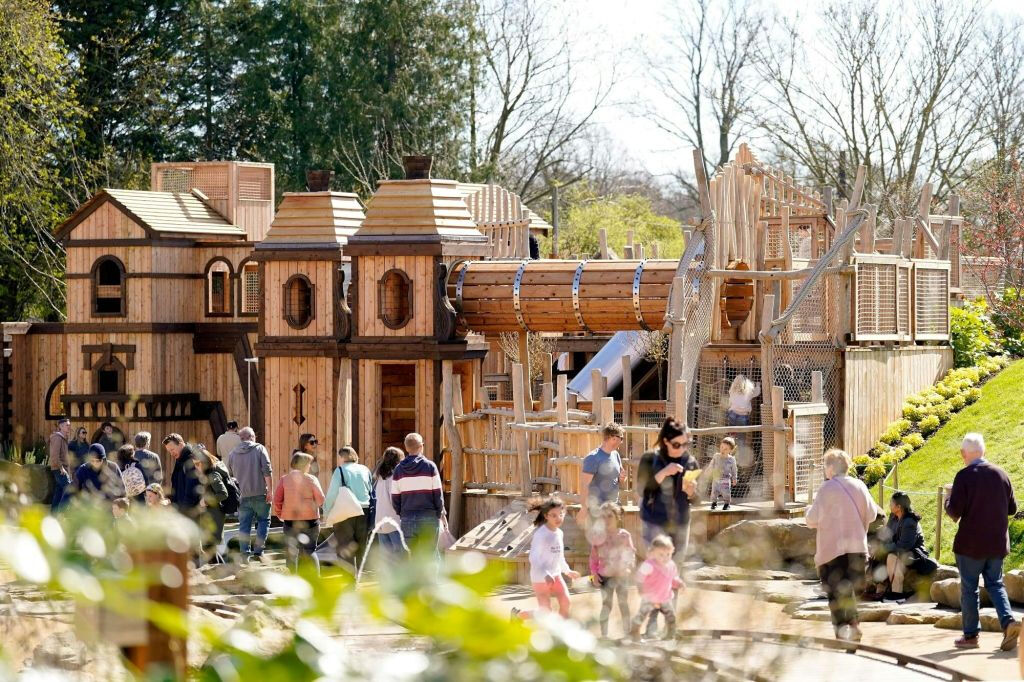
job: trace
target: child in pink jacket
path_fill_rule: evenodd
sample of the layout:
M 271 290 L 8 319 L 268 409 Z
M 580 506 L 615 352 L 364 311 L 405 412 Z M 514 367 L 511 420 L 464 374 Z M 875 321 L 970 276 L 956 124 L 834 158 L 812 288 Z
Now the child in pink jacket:
M 617 596 L 623 629 L 628 632 L 630 625 L 630 617 L 628 599 L 628 587 L 636 562 L 635 550 L 632 538 L 628 531 L 620 526 L 623 513 L 621 506 L 614 502 L 606 502 L 599 507 L 597 516 L 590 529 L 588 536 L 591 543 L 589 565 L 592 583 L 602 591 L 602 606 L 600 614 L 600 627 L 602 637 L 607 637 L 609 620 L 614 600 Z
M 683 581 L 679 578 L 678 569 L 672 558 L 674 547 L 671 538 L 666 535 L 659 535 L 652 540 L 646 561 L 637 569 L 641 602 L 637 615 L 633 621 L 632 636 L 638 637 L 641 626 L 649 618 L 656 619 L 659 612 L 665 616 L 666 624 L 665 638 L 674 637 L 676 621 L 673 605 L 673 591 L 684 586 Z

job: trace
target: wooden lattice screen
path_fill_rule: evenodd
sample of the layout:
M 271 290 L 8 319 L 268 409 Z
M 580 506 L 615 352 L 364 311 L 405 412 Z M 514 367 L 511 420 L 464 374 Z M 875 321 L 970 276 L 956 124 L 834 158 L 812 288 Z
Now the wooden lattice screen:
M 945 340 L 949 338 L 949 313 L 948 309 L 950 264 L 944 261 L 925 262 L 914 262 L 914 335 L 916 340 Z
M 787 404 L 787 421 L 791 431 L 787 432 L 789 463 L 787 475 L 787 487 L 790 499 L 798 501 L 806 500 L 810 502 L 823 481 L 824 427 L 828 406 L 822 403 Z
M 893 256 L 857 256 L 855 264 L 856 272 L 856 289 L 854 331 L 854 340 L 861 341 L 911 341 L 911 320 L 910 277 L 911 261 Z

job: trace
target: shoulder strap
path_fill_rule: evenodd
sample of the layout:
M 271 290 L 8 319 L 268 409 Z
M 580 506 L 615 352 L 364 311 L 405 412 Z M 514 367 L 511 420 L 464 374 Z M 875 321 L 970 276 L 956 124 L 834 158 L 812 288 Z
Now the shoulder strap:
M 833 479 L 837 485 L 841 488 L 854 507 L 858 517 L 863 525 L 863 515 L 860 510 L 860 507 L 846 486 L 838 479 Z M 867 527 L 865 525 L 865 532 L 867 531 Z
M 338 465 L 337 470 L 340 476 L 341 485 L 344 487 L 348 487 L 347 485 L 343 468 L 343 465 Z

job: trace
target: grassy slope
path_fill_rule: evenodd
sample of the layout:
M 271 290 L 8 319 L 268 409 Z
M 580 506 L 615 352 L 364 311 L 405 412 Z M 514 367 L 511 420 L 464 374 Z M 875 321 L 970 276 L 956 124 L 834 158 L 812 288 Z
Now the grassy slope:
M 910 493 L 914 508 L 922 517 L 921 525 L 929 550 L 934 555 L 937 486 L 950 482 L 963 463 L 959 454 L 959 442 L 965 433 L 980 432 L 986 439 L 988 459 L 1005 469 L 1015 485 L 1018 502 L 1024 509 L 1024 359 L 1013 363 L 983 386 L 981 399 L 955 415 L 917 451 L 899 465 L 900 488 L 906 491 L 924 491 L 924 495 Z M 1005 567 L 1014 568 L 1024 565 L 1024 521 L 1012 521 L 1010 529 L 1012 551 Z M 946 516 L 943 520 L 941 563 L 954 564 L 951 547 L 956 525 Z M 892 492 L 887 489 L 886 500 Z M 877 496 L 877 487 L 871 491 Z

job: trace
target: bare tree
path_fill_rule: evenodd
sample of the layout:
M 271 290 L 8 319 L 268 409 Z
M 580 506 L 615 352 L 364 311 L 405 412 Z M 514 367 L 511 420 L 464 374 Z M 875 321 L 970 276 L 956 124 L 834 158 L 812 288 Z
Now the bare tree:
M 705 171 L 709 172 L 727 162 L 740 139 L 752 129 L 750 112 L 756 92 L 753 81 L 756 74 L 756 61 L 767 23 L 766 16 L 754 2 L 719 0 L 676 0 L 671 14 L 666 20 L 668 28 L 660 43 L 645 57 L 653 82 L 652 97 L 643 112 L 654 124 L 686 146 L 697 147 L 705 151 Z M 677 174 L 677 179 L 692 190 L 692 184 L 687 175 Z
M 549 180 L 557 179 L 564 184 L 582 178 L 591 168 L 587 159 L 587 138 L 595 115 L 605 103 L 615 79 L 614 69 L 605 83 L 585 84 L 581 82 L 573 49 L 561 36 L 568 35 L 567 17 L 557 15 L 554 7 L 539 0 L 493 0 L 485 3 L 480 12 L 479 55 L 471 70 L 473 93 L 470 120 L 470 178 L 479 181 L 501 181 L 529 202 L 546 192 Z
M 1011 151 L 1024 147 L 1024 23 L 1019 19 L 992 15 L 981 29 L 980 44 L 984 46 L 978 73 L 979 97 L 979 122 L 985 137 L 994 145 L 996 158 L 1005 159 Z
M 978 59 L 973 51 L 981 14 L 976 3 L 955 4 L 932 0 L 921 0 L 911 8 L 891 4 L 882 7 L 870 0 L 832 3 L 822 9 L 819 26 L 799 18 L 779 22 L 776 38 L 764 42 L 759 65 L 765 86 L 758 101 L 758 125 L 774 145 L 778 160 L 804 171 L 812 183 L 842 186 L 841 173 L 862 163 L 869 169 L 868 186 L 898 200 L 886 208 L 895 214 L 910 210 L 918 183 L 931 177 L 937 197 L 943 196 L 962 179 L 977 146 L 980 129 L 975 103 Z

